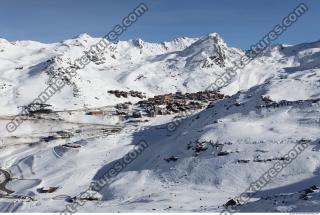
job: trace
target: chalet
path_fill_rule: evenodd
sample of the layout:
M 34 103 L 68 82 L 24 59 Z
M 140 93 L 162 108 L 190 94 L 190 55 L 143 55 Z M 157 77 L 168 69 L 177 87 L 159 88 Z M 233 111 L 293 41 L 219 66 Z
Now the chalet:
M 123 116 L 127 115 L 127 113 L 123 111 L 117 110 L 116 111 L 116 115 L 123 115 Z
M 94 111 L 90 111 L 86 112 L 86 116 L 87 115 L 102 116 L 105 115 L 104 111 L 98 110 L 92 110 Z
M 165 95 L 163 99 L 164 99 L 164 102 L 167 102 L 172 100 L 172 95 Z
M 180 105 L 186 105 L 186 100 L 184 99 L 175 99 L 174 102 L 175 104 Z

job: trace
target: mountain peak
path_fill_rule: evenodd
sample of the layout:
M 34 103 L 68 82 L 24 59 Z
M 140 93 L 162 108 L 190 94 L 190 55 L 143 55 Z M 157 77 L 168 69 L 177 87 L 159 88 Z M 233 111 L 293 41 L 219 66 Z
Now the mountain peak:
M 214 33 L 209 33 L 207 36 L 203 37 L 204 42 L 206 40 L 212 41 L 217 44 L 224 44 L 225 46 L 225 43 L 222 37 L 217 33 L 213 32 Z
M 221 37 L 218 33 L 214 32 L 211 32 L 210 34 L 209 32 L 207 36 L 209 37 L 216 38 L 221 38 Z
M 222 38 L 218 33 L 209 33 L 209 34 L 199 39 L 187 48 L 180 52 L 180 57 L 186 57 L 187 61 L 186 66 L 193 68 L 197 68 L 198 66 L 205 67 L 210 67 L 214 64 L 216 64 L 220 67 L 224 67 L 225 63 L 226 53 L 231 53 L 231 48 L 229 48 Z M 212 59 L 218 59 L 218 62 L 213 62 Z M 230 54 L 230 59 L 233 58 Z
M 92 38 L 89 34 L 85 33 L 81 33 L 83 34 L 80 34 L 73 39 L 88 39 Z
M 144 41 L 140 38 L 132 40 L 132 44 L 135 46 L 139 48 L 143 48 Z

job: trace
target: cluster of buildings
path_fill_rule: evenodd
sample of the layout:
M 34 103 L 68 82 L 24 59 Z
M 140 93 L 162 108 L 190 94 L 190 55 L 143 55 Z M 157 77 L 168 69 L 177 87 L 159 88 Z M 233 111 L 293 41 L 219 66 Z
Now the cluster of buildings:
M 138 102 L 139 105 L 146 110 L 147 114 L 151 117 L 153 117 L 157 115 L 161 115 L 177 113 L 189 110 L 194 110 L 201 109 L 210 102 L 225 98 L 224 95 L 218 93 L 213 91 L 199 91 L 201 92 L 183 94 L 179 92 L 172 94 L 159 95 L 149 99 Z
M 132 111 L 130 112 L 128 111 L 130 104 L 126 103 L 117 105 L 117 110 L 118 108 L 119 115 L 126 115 L 126 113 L 128 117 L 138 118 L 142 117 L 141 112 L 145 112 L 148 117 L 154 117 L 157 115 L 162 115 L 173 114 L 189 110 L 194 110 L 201 109 L 210 102 L 222 99 L 224 98 L 224 95 L 213 91 L 199 91 L 201 92 L 183 94 L 180 92 L 154 96 L 154 97 L 139 101 L 136 105 L 138 106 L 139 110 Z
M 263 105 L 257 106 L 257 108 L 277 108 L 287 106 L 293 106 L 297 105 L 297 106 L 306 104 L 307 105 L 311 106 L 313 104 L 317 104 L 320 100 L 320 99 L 314 99 L 302 100 L 292 101 L 282 100 L 277 102 L 270 99 L 270 97 L 266 96 L 261 96 L 262 102 L 263 100 L 265 104 Z
M 51 105 L 42 103 L 30 103 L 30 104 L 24 107 L 25 113 L 29 114 L 27 115 L 42 114 L 47 114 L 52 113 Z
M 137 97 L 141 99 L 146 98 L 146 97 L 142 92 L 130 90 L 131 91 L 127 91 L 113 90 L 109 90 L 108 93 L 112 94 L 119 98 L 122 97 L 127 98 L 129 95 L 133 97 Z

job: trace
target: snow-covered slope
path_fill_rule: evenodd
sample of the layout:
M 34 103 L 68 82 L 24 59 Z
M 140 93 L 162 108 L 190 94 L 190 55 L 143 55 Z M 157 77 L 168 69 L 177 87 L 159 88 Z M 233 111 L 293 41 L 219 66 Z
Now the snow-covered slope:
M 296 45 L 274 45 L 239 72 L 231 84 L 223 88 L 221 92 L 230 96 L 209 106 L 200 112 L 191 114 L 182 121 L 176 121 L 174 131 L 166 129 L 170 122 L 178 120 L 169 115 L 155 117 L 139 123 L 120 123 L 116 119 L 85 116 L 80 112 L 74 113 L 58 112 L 54 115 L 27 122 L 12 137 L 2 130 L 2 150 L 0 154 L 1 168 L 11 173 L 12 179 L 7 185 L 18 197 L 0 199 L 0 211 L 62 211 L 71 198 L 86 190 L 92 182 L 96 182 L 143 139 L 149 146 L 109 181 L 96 195 L 99 200 L 87 201 L 76 209 L 84 212 L 151 211 L 197 211 L 218 212 L 223 210 L 224 203 L 246 191 L 249 185 L 263 175 L 275 162 L 283 160 L 285 155 L 297 144 L 306 142 L 310 145 L 289 165 L 274 178 L 246 204 L 238 206 L 234 210 L 249 212 L 256 211 L 319 211 L 319 188 L 308 194 L 304 191 L 314 185 L 319 187 L 320 149 L 320 67 L 320 41 Z M 179 91 L 192 92 L 203 90 L 245 53 L 241 50 L 229 47 L 218 34 L 212 33 L 200 38 L 182 38 L 158 44 L 145 42 L 140 39 L 120 42 L 104 53 L 98 62 L 92 63 L 78 73 L 69 86 L 49 101 L 56 109 L 76 109 L 85 105 L 94 107 L 115 104 L 126 100 L 107 93 L 110 89 L 143 91 L 149 96 Z M 17 107 L 28 103 L 43 89 L 59 67 L 66 66 L 98 40 L 87 35 L 81 35 L 76 38 L 53 44 L 43 44 L 27 41 L 12 43 L 5 40 L 0 41 L 1 81 L 1 116 L 19 111 Z M 62 130 L 74 133 L 72 138 L 46 142 L 37 140 Z M 60 187 L 55 193 L 38 193 L 38 188 L 52 186 Z M 117 126 L 116 132 L 109 133 L 101 130 Z M 19 195 L 32 197 L 33 201 L 19 200 Z M 76 144 L 79 148 L 65 147 L 66 143 Z M 1 125 L 5 130 L 5 121 L 0 121 Z M 12 147 L 13 142 L 22 147 Z
M 188 92 L 194 92 L 206 89 L 214 81 L 245 53 L 241 50 L 229 47 L 217 33 L 212 33 L 200 38 L 178 38 L 174 41 L 161 43 L 151 43 L 145 42 L 140 39 L 125 41 L 121 41 L 117 44 L 112 45 L 97 60 L 81 70 L 77 70 L 77 76 L 71 80 L 71 85 L 64 88 L 59 96 L 55 96 L 48 102 L 58 109 L 88 106 L 100 106 L 118 103 L 120 101 L 106 92 L 113 89 L 126 90 L 137 90 L 145 92 L 149 96 L 177 91 Z M 1 109 L 3 113 L 18 113 L 17 107 L 28 104 L 34 100 L 39 93 L 45 89 L 51 78 L 61 75 L 57 69 L 69 67 L 76 58 L 80 57 L 84 52 L 89 50 L 91 45 L 96 43 L 100 40 L 84 34 L 75 38 L 58 43 L 50 44 L 42 44 L 37 42 L 27 41 L 9 42 L 2 38 L 0 42 L 0 80 L 1 88 L 0 94 L 2 102 Z M 296 88 L 295 98 L 303 98 L 303 96 L 317 96 L 312 94 L 314 87 L 308 84 L 318 77 L 319 57 L 319 42 L 294 46 L 277 45 L 270 48 L 260 57 L 252 62 L 242 70 L 231 85 L 221 91 L 227 94 L 233 94 L 240 90 L 244 90 L 261 83 L 271 78 L 280 80 L 277 83 L 287 89 L 291 86 L 300 86 L 307 89 L 301 92 Z M 305 76 L 299 73 L 298 78 L 296 71 L 305 71 Z
M 294 146 L 302 141 L 307 141 L 311 145 L 261 191 L 256 194 L 252 201 L 277 194 L 297 192 L 307 188 L 313 185 L 320 186 L 319 173 L 320 164 L 319 105 L 316 101 L 307 101 L 276 107 L 264 107 L 268 104 L 263 99 L 268 91 L 268 83 L 233 96 L 217 103 L 212 107 L 183 121 L 173 133 L 163 130 L 159 130 L 159 126 L 153 126 L 133 134 L 133 144 L 142 139 L 150 144 L 148 149 L 107 185 L 100 193 L 103 199 L 107 200 L 113 211 L 134 209 L 150 211 L 153 207 L 161 211 L 223 211 L 222 205 L 227 202 L 229 198 L 233 198 L 244 192 L 251 183 L 260 177 L 277 161 L 281 160 Z M 317 211 L 318 200 L 314 202 L 305 200 L 305 204 L 314 205 L 314 211 Z M 219 154 L 215 154 L 214 148 L 211 144 L 223 146 Z M 276 211 L 277 208 L 264 209 L 256 206 L 255 211 Z M 291 210 L 303 211 L 306 207 L 302 205 L 298 205 Z M 106 168 L 101 168 L 98 172 L 96 179 L 102 176 Z M 176 161 L 166 161 L 169 157 L 174 157 Z M 284 202 L 276 206 L 287 206 Z M 203 150 L 196 149 L 203 146 Z M 245 211 L 251 211 L 249 207 Z M 309 211 L 313 211 L 312 207 Z
M 223 66 L 236 59 L 242 52 L 236 49 L 229 48 L 218 34 L 210 34 L 202 38 L 178 38 L 174 41 L 161 43 L 151 43 L 145 42 L 140 39 L 125 41 L 121 41 L 117 44 L 111 45 L 97 60 L 81 70 L 77 70 L 77 76 L 71 80 L 71 85 L 63 89 L 59 96 L 55 96 L 48 102 L 58 109 L 64 108 L 90 106 L 102 106 L 120 102 L 106 92 L 113 89 L 125 90 L 138 90 L 144 92 L 148 95 L 153 95 L 179 91 L 197 91 L 205 89 L 217 75 L 217 71 L 223 71 Z M 59 68 L 65 68 L 71 65 L 75 59 L 83 55 L 84 51 L 88 51 L 91 46 L 100 40 L 84 34 L 76 38 L 53 44 L 44 44 L 27 41 L 11 43 L 5 40 L 1 40 L 0 49 L 4 51 L 0 52 L 0 60 L 2 67 L 0 73 L 2 87 L 0 96 L 3 101 L 1 108 L 3 113 L 18 112 L 17 107 L 30 103 L 40 92 L 44 90 L 51 79 L 60 75 Z M 220 66 L 208 61 L 209 57 L 218 53 L 224 59 Z

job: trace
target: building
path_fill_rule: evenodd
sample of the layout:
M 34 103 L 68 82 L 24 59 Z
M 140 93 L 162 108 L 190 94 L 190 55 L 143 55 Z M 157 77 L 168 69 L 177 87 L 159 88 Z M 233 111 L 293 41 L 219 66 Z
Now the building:
M 105 115 L 104 111 L 98 110 L 92 110 L 94 111 L 90 111 L 86 112 L 86 116 L 87 115 L 102 116 Z

